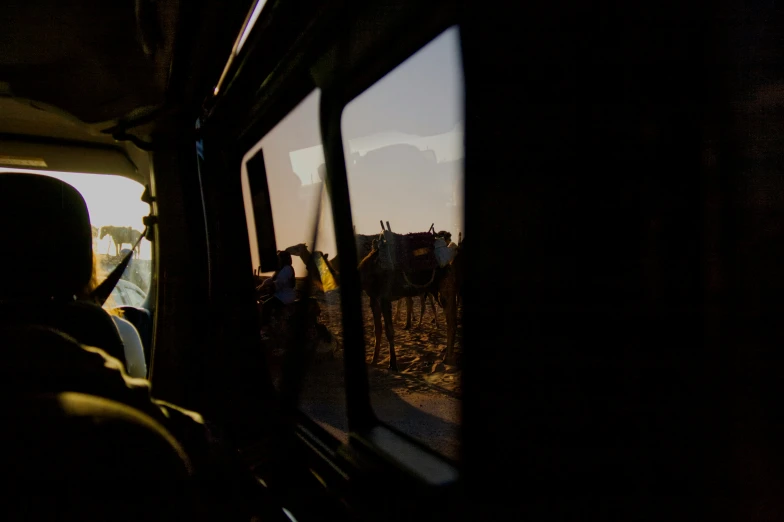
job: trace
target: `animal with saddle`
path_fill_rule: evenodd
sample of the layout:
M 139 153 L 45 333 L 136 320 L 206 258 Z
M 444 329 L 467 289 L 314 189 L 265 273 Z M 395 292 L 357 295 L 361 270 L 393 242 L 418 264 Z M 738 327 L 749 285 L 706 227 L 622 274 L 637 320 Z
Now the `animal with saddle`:
M 104 226 L 100 228 L 100 237 L 101 241 L 107 234 L 111 237 L 115 246 L 116 256 L 119 256 L 123 245 L 127 244 L 133 247 L 141 236 L 141 232 L 130 227 L 108 226 Z M 140 244 L 135 247 L 136 256 L 140 255 L 140 249 L 141 245 Z
M 395 300 L 430 293 L 436 296 L 445 313 L 447 322 L 447 346 L 444 361 L 454 365 L 454 345 L 457 317 L 457 267 L 459 263 L 459 249 L 446 245 L 448 251 L 436 256 L 436 246 L 447 241 L 431 230 L 424 233 L 394 234 L 387 223 L 387 228 L 374 240 L 372 251 L 362 259 L 358 267 L 364 291 L 369 297 L 374 320 L 375 339 L 373 363 L 378 362 L 382 331 L 382 315 L 390 350 L 389 368 L 397 371 L 391 303 Z
M 452 244 L 450 249 L 446 247 L 450 237 L 448 232 L 443 231 L 438 233 L 411 234 L 404 236 L 394 233 L 394 238 L 398 241 L 398 245 L 407 244 L 401 250 L 415 253 L 423 248 L 427 250 L 428 257 L 425 263 L 410 260 L 401 255 L 397 257 L 405 259 L 404 270 L 409 273 L 421 269 L 430 269 L 433 276 L 433 254 L 440 267 L 447 265 L 454 257 L 456 245 Z M 337 288 L 340 283 L 340 267 L 339 256 L 329 259 L 328 254 L 317 251 L 311 252 L 303 242 L 285 249 L 291 254 L 299 256 L 308 267 L 313 260 L 315 270 L 310 275 L 314 287 L 326 291 Z M 425 303 L 428 298 L 433 312 L 433 322 L 438 326 L 437 313 L 434 301 L 437 295 L 426 288 L 417 294 L 412 296 L 407 295 L 398 300 L 398 308 L 394 319 L 399 320 L 402 304 L 406 304 L 407 312 L 404 330 L 412 327 L 413 309 L 412 297 L 419 296 L 421 304 L 420 309 L 419 326 L 421 327 L 425 309 Z M 372 252 L 375 243 L 377 248 L 380 240 L 384 249 L 384 234 L 372 235 L 356 234 L 355 238 L 358 258 L 362 259 Z M 416 237 L 412 242 L 409 237 Z

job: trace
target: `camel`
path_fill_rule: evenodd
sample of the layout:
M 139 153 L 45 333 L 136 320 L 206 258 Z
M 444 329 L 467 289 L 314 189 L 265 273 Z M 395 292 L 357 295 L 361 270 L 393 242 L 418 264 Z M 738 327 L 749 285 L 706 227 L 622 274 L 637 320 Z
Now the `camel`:
M 447 324 L 447 347 L 444 360 L 447 364 L 455 364 L 454 346 L 457 318 L 457 297 L 456 270 L 461 262 L 459 252 L 450 264 L 442 268 L 412 273 L 404 273 L 399 270 L 386 270 L 379 262 L 379 249 L 374 245 L 373 250 L 359 262 L 359 269 L 363 289 L 369 297 L 374 320 L 375 334 L 374 354 L 371 364 L 377 364 L 380 352 L 382 329 L 382 314 L 390 353 L 389 370 L 397 371 L 396 357 L 394 345 L 394 327 L 392 319 L 392 302 L 401 298 L 421 295 L 423 290 L 436 293 L 440 304 L 445 312 Z
M 338 286 L 340 280 L 338 255 L 330 261 L 329 255 L 318 251 L 311 253 L 306 244 L 302 243 L 284 249 L 291 254 L 300 257 L 304 263 L 308 266 L 313 255 L 318 253 L 324 261 L 326 266 L 335 282 Z M 420 296 L 420 313 L 419 322 L 417 328 L 421 327 L 426 307 L 426 300 L 429 296 L 429 300 L 434 316 L 434 322 L 438 327 L 437 312 L 433 298 L 433 296 L 423 292 Z M 406 321 L 404 327 L 406 330 L 411 328 L 413 315 L 413 298 L 408 296 L 401 299 L 405 301 L 406 309 Z M 376 236 L 363 236 L 358 239 L 358 248 L 367 243 L 368 247 L 367 251 L 362 251 L 358 252 L 360 258 L 365 257 L 370 251 L 370 243 L 364 240 L 364 238 L 376 239 Z M 315 288 L 322 289 L 322 278 L 321 274 L 315 273 L 310 277 Z M 402 303 L 399 302 L 396 314 L 395 319 L 398 322 Z
M 398 304 L 395 313 L 394 320 L 400 323 L 400 314 L 404 303 L 406 307 L 406 319 L 404 329 L 407 330 L 411 328 L 413 315 L 413 297 L 405 297 L 397 301 Z M 438 314 L 432 294 L 425 293 L 420 294 L 420 315 L 418 325 L 414 328 L 418 328 L 422 326 L 424 315 L 426 308 L 426 300 L 430 302 L 434 317 L 432 321 L 438 328 Z M 364 240 L 367 238 L 375 239 L 377 236 L 368 236 L 360 235 L 357 241 L 358 257 L 360 260 L 369 254 L 371 250 L 371 243 Z M 328 259 L 329 254 L 322 254 L 325 260 L 331 268 L 331 270 L 339 276 L 339 256 L 335 256 L 332 260 Z
M 100 228 L 100 239 L 103 239 L 107 234 L 111 237 L 114 243 L 116 252 L 116 256 L 119 256 L 123 244 L 128 244 L 134 246 L 141 236 L 141 232 L 136 230 L 131 227 L 104 226 Z M 137 256 L 140 255 L 140 243 L 135 249 Z
M 372 250 L 372 245 L 374 240 L 377 240 L 378 236 L 376 235 L 355 234 L 355 240 L 357 252 L 357 258 L 361 260 L 369 254 Z M 338 272 L 340 271 L 339 255 L 336 255 L 330 262 L 332 267 Z
M 314 255 L 320 255 L 325 262 L 326 267 L 330 274 L 332 281 L 329 281 L 329 275 L 316 272 L 309 273 L 313 287 L 317 291 L 328 291 L 336 288 L 339 284 L 339 276 L 321 252 L 317 251 L 311 254 L 306 244 L 300 243 L 286 248 L 285 251 L 294 256 L 298 256 L 309 269 L 312 265 L 310 264 Z
M 378 235 L 355 234 L 357 256 L 360 260 L 367 256 L 371 251 L 373 241 L 378 239 Z M 429 299 L 434 316 L 433 323 L 438 327 L 437 312 L 432 294 L 429 297 L 426 291 L 420 295 L 420 315 L 419 322 L 416 328 L 421 327 L 423 318 L 426 308 L 426 299 Z M 406 307 L 406 319 L 404 327 L 407 330 L 411 328 L 413 315 L 413 297 L 403 297 Z M 331 260 L 328 259 L 328 254 L 324 254 L 324 257 L 335 272 L 339 273 L 339 256 L 337 255 Z M 401 308 L 403 303 L 398 302 L 397 310 L 395 314 L 395 321 L 399 321 Z
M 433 293 L 429 292 L 421 296 L 420 319 L 420 327 L 424 316 L 425 306 L 425 298 L 427 297 L 432 308 L 434 317 L 432 321 L 438 328 L 438 315 L 433 298 L 438 296 Z M 459 308 L 462 297 L 461 291 L 463 278 L 462 265 L 462 261 L 459 265 L 460 269 L 455 272 L 457 288 L 457 303 Z M 451 240 L 451 233 L 444 231 L 438 231 L 435 236 L 444 239 L 448 244 Z M 399 300 L 394 316 L 395 322 L 399 322 L 401 307 Z M 462 244 L 462 232 L 460 232 L 458 242 L 458 249 Z M 406 329 L 410 324 L 410 318 L 407 318 Z M 409 304 L 409 310 L 412 304 Z M 409 300 L 412 298 L 405 298 Z

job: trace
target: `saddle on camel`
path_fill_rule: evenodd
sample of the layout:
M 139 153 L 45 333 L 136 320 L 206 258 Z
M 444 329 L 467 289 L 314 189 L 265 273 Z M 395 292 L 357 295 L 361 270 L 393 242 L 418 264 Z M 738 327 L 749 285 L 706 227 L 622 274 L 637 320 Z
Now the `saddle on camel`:
M 385 230 L 383 221 L 381 223 L 383 231 L 374 243 L 379 252 L 379 267 L 386 270 L 402 272 L 407 280 L 406 274 L 418 273 L 430 271 L 434 276 L 437 269 L 442 268 L 450 263 L 454 256 L 454 249 L 448 249 L 445 241 L 441 234 L 436 234 L 432 224 L 429 232 L 419 232 L 404 234 L 393 233 L 387 221 Z M 421 286 L 406 280 L 410 286 Z

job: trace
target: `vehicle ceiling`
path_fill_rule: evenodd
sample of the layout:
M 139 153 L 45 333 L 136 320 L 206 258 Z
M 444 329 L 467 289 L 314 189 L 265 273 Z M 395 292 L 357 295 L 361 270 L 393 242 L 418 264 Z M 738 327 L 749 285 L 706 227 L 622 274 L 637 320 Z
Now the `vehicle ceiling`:
M 131 0 L 63 2 L 55 0 L 8 0 L 0 3 L 0 114 L 0 139 L 24 139 L 86 143 L 95 146 L 121 147 L 133 158 L 143 158 L 138 149 L 122 138 L 123 131 L 145 142 L 162 130 L 164 123 L 179 115 L 190 116 L 218 78 L 251 5 L 250 1 L 224 3 L 219 0 Z

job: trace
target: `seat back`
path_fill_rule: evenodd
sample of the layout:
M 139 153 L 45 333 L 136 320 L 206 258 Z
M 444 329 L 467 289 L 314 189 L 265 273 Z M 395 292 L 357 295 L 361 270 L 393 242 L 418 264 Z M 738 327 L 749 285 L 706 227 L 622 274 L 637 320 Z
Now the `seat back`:
M 123 344 L 114 323 L 106 312 L 91 303 L 75 302 L 73 297 L 84 292 L 93 275 L 92 231 L 88 209 L 80 193 L 70 185 L 57 179 L 43 175 L 22 173 L 2 173 L 0 177 L 0 224 L 3 228 L 3 239 L 0 243 L 0 324 L 25 324 L 47 326 L 64 332 L 85 344 L 101 348 L 125 363 Z
M 13 412 L 14 422 L 6 424 L 0 432 L 0 438 L 5 444 L 1 447 L 14 450 L 0 453 L 0 473 L 12 480 L 53 480 L 64 481 L 135 480 L 176 481 L 188 479 L 192 473 L 190 460 L 178 442 L 161 424 L 148 415 L 128 405 L 98 396 L 73 392 L 33 394 L 26 393 L 3 399 L 6 413 Z
M 195 506 L 191 461 L 174 437 L 153 416 L 158 411 L 145 393 L 134 393 L 118 371 L 120 362 L 106 357 L 99 351 L 83 347 L 72 338 L 48 328 L 24 325 L 0 327 L 0 345 L 7 349 L 9 361 L 0 367 L 0 406 L 7 420 L 0 432 L 0 477 L 4 486 L 6 517 L 16 520 L 152 520 L 190 519 Z
M 122 310 L 124 318 L 133 324 L 136 328 L 140 335 L 142 342 L 145 359 L 148 363 L 148 370 L 152 355 L 151 351 L 152 345 L 152 341 L 153 323 L 152 316 L 148 310 L 143 308 L 130 306 L 120 306 L 119 309 Z
M 28 325 L 48 327 L 63 332 L 83 344 L 98 347 L 119 360 L 125 365 L 126 361 L 123 344 L 116 326 L 108 313 L 96 304 L 83 301 L 37 303 L 8 301 L 0 303 L 0 325 Z
M 168 520 L 190 518 L 194 500 L 191 479 L 191 463 L 184 451 L 164 427 L 147 415 L 127 405 L 92 395 L 66 392 L 57 394 L 23 395 L 4 399 L 3 410 L 15 420 L 6 424 L 0 434 L 0 476 L 6 489 L 4 512 L 12 520 Z

